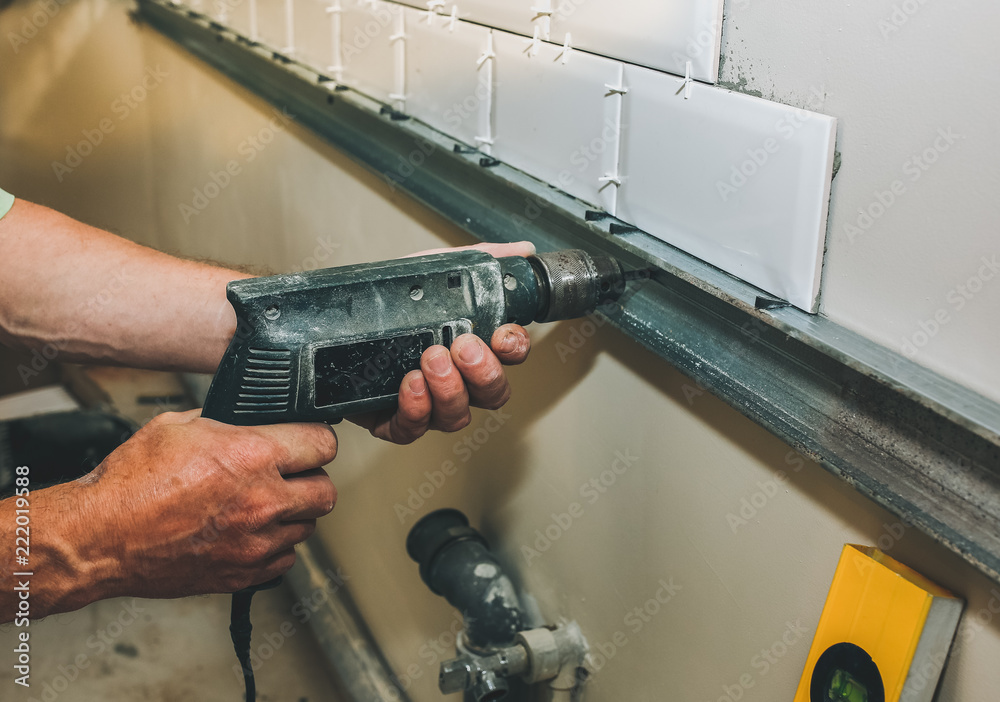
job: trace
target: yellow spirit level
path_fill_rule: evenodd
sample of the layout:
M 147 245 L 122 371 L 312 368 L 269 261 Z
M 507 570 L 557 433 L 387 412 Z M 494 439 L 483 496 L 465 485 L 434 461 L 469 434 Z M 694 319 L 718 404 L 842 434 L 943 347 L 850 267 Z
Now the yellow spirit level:
M 844 547 L 794 701 L 801 702 L 931 702 L 957 628 L 964 602 L 919 574 L 875 548 L 848 544 Z

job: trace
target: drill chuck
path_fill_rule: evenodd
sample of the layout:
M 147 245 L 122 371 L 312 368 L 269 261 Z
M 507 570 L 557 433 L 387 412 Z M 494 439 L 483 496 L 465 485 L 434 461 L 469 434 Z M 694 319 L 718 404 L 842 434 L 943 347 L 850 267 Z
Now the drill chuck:
M 618 261 L 610 256 L 599 254 L 592 255 L 580 249 L 570 249 L 531 256 L 527 259 L 535 274 L 539 291 L 539 303 L 534 322 L 548 322 L 578 318 L 592 312 L 603 303 L 616 300 L 623 294 L 625 287 L 624 273 Z

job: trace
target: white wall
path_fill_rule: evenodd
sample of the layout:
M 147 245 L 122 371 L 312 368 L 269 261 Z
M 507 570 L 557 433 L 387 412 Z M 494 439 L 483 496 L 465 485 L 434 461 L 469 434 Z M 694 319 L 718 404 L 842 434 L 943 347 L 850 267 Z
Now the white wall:
M 746 673 L 753 683 L 742 698 L 752 702 L 791 699 L 843 542 L 882 543 L 896 557 L 968 598 L 969 606 L 939 700 L 992 702 L 1000 685 L 1000 625 L 986 607 L 993 585 L 957 558 L 897 521 L 813 464 L 801 463 L 788 447 L 711 396 L 699 394 L 681 374 L 612 329 L 597 330 L 575 353 L 560 355 L 561 345 L 593 330 L 572 321 L 534 330 L 535 347 L 527 364 L 510 372 L 515 393 L 500 427 L 481 411 L 462 434 L 429 436 L 412 447 L 388 447 L 352 426 L 340 425 L 341 454 L 330 469 L 342 495 L 336 511 L 322 522 L 320 537 L 344 568 L 349 586 L 392 662 L 418 702 L 436 700 L 436 655 L 428 642 L 447 632 L 453 621 L 448 606 L 426 590 L 403 549 L 404 536 L 418 515 L 443 505 L 463 508 L 497 545 L 546 619 L 576 619 L 597 651 L 620 631 L 627 643 L 597 672 L 587 696 L 591 702 L 668 699 L 715 702 Z M 292 124 L 260 152 L 243 142 L 266 131 L 273 109 L 200 65 L 151 31 L 130 26 L 120 5 L 91 0 L 67 6 L 16 54 L 0 44 L 0 186 L 173 251 L 283 269 L 378 259 L 441 244 L 466 243 L 465 237 Z M 888 343 L 935 307 L 989 246 L 983 179 L 991 174 L 986 96 L 976 109 L 974 81 L 934 67 L 932 59 L 972 58 L 978 46 L 947 28 L 944 6 L 930 3 L 886 45 L 859 18 L 891 3 L 789 6 L 750 1 L 728 8 L 725 78 L 741 77 L 788 102 L 804 99 L 814 81 L 828 85 L 827 111 L 842 118 L 844 165 L 833 186 L 834 225 L 824 295 L 827 314 Z M 984 316 L 997 292 L 988 285 L 917 357 L 996 395 L 1000 386 L 987 370 L 990 347 Z M 872 228 L 848 247 L 841 232 L 845 217 L 900 174 L 904 158 L 927 145 L 940 125 L 966 135 Z M 58 184 L 50 166 L 80 134 L 109 116 L 116 96 L 135 87 L 147 65 L 168 75 L 75 171 Z M 522 548 L 576 501 L 584 513 L 528 565 Z M 241 171 L 202 211 L 185 221 L 181 208 L 232 159 Z M 681 587 L 674 599 L 637 632 L 627 612 L 656 594 L 661 578 Z M 613 464 L 617 451 L 637 458 L 592 505 L 579 490 Z M 398 508 L 449 460 L 457 469 L 411 516 Z M 789 621 L 809 631 L 766 667 L 761 652 L 780 641 Z M 731 516 L 759 490 L 774 493 L 746 524 L 733 525 Z M 19 6 L 0 15 L 0 39 L 20 27 Z M 987 43 L 990 27 L 970 11 L 957 15 Z M 940 29 L 940 39 L 928 45 L 923 24 Z M 789 473 L 787 483 L 773 490 L 777 470 Z M 926 289 L 942 278 L 952 281 L 939 290 Z M 910 60 L 896 56 L 912 41 Z
M 1000 364 L 996 363 L 1000 329 L 994 322 L 1000 305 L 1000 270 L 984 268 L 983 257 L 1000 265 L 997 192 L 1000 179 L 994 156 L 1000 151 L 1000 134 L 996 129 L 996 79 L 985 78 L 996 58 L 994 34 L 1000 26 L 1000 5 L 973 1 L 893 0 L 782 3 L 756 0 L 728 0 L 724 28 L 722 81 L 779 101 L 804 106 L 814 86 L 827 96 L 820 111 L 839 118 L 838 147 L 843 163 L 833 185 L 827 257 L 822 286 L 822 310 L 828 317 L 996 400 L 1000 400 Z M 891 195 L 893 181 L 899 181 L 901 195 Z

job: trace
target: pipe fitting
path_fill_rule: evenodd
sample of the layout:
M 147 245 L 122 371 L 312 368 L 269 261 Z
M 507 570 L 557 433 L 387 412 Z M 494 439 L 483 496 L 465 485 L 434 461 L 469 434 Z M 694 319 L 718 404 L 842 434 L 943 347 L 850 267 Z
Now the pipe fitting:
M 485 538 L 470 525 L 464 514 L 451 508 L 431 512 L 416 523 L 408 535 L 406 549 L 411 558 L 419 564 L 421 577 L 434 593 L 442 596 L 462 612 L 468 646 L 479 652 L 489 651 L 510 645 L 522 627 L 522 614 L 515 588 L 490 550 Z

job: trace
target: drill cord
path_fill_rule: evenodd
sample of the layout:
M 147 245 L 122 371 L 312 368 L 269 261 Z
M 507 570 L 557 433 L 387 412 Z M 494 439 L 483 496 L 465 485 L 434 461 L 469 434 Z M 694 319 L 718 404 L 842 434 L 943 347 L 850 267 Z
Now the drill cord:
M 236 655 L 241 666 L 245 683 L 246 695 L 245 702 L 255 702 L 256 696 L 254 675 L 251 662 L 251 636 L 252 626 L 250 614 L 250 608 L 254 590 L 243 590 L 233 594 L 232 599 L 230 632 Z

